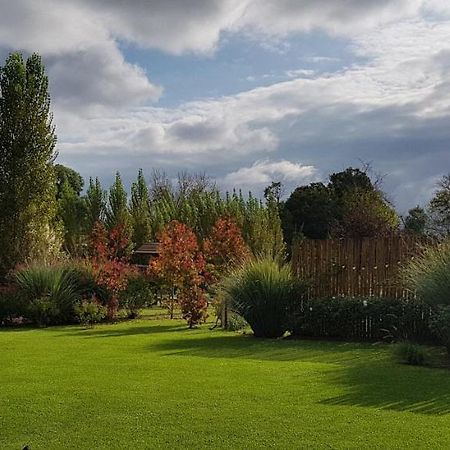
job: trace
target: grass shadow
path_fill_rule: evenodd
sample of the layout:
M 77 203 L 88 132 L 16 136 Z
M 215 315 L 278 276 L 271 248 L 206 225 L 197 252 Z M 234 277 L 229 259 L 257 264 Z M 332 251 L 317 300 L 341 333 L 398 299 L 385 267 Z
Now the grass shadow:
M 371 407 L 382 410 L 405 411 L 422 414 L 443 415 L 450 413 L 450 372 L 446 369 L 407 366 L 391 361 L 373 361 L 367 364 L 359 364 L 346 366 L 328 375 L 328 381 L 342 388 L 344 393 L 338 396 L 326 399 L 319 403 L 326 405 Z

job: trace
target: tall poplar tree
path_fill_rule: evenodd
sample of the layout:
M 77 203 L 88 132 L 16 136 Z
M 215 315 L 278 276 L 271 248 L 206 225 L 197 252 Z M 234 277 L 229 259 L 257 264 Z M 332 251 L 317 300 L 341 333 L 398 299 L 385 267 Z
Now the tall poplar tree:
M 116 227 L 120 226 L 129 229 L 130 225 L 130 214 L 128 208 L 127 194 L 122 182 L 122 180 L 119 172 L 116 172 L 115 180 L 109 191 L 108 202 L 106 210 L 106 225 L 107 229 L 111 230 Z
M 50 110 L 50 98 L 48 90 L 48 80 L 40 56 L 34 54 L 25 61 L 20 53 L 13 53 L 7 59 L 4 66 L 0 68 L 0 249 L 0 272 L 5 272 L 19 263 L 29 259 L 43 256 L 56 241 L 52 228 L 56 211 L 54 162 L 55 154 L 56 137 Z
M 149 195 L 149 191 L 142 170 L 140 168 L 136 182 L 133 183 L 131 187 L 131 198 L 130 209 L 133 232 L 132 236 L 132 240 L 136 248 L 149 241 L 151 236 L 150 200 Z
M 92 230 L 97 222 L 103 222 L 105 218 L 106 204 L 106 192 L 102 188 L 101 184 L 98 178 L 94 180 L 90 177 L 88 188 L 85 195 L 84 199 L 86 210 L 86 227 L 89 234 Z

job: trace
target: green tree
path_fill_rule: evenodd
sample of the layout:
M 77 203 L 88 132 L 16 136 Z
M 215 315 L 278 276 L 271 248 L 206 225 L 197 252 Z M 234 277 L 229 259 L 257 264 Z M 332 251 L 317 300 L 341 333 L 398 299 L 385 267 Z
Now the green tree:
M 133 229 L 132 240 L 136 247 L 138 247 L 144 243 L 149 241 L 151 236 L 151 228 L 150 205 L 149 191 L 142 170 L 140 168 L 136 182 L 133 183 L 131 187 L 131 197 L 130 208 L 132 228 Z
M 130 214 L 128 208 L 127 194 L 122 182 L 121 177 L 119 172 L 116 172 L 115 180 L 109 191 L 108 202 L 106 210 L 106 226 L 108 230 L 112 230 L 114 228 L 120 226 L 129 229 L 130 225 Z
M 438 185 L 438 188 L 429 204 L 430 224 L 433 233 L 439 236 L 445 237 L 450 235 L 450 174 L 443 176 Z
M 79 197 L 84 186 L 84 181 L 82 177 L 79 173 L 74 170 L 70 168 L 60 164 L 55 164 L 54 168 L 56 176 L 57 198 L 60 198 L 63 185 L 66 180 L 74 193 Z
M 65 178 L 60 188 L 58 203 L 58 217 L 62 222 L 64 230 L 64 249 L 69 253 L 73 255 L 81 255 L 84 235 L 84 226 L 86 218 L 86 209 L 85 202 L 73 188 L 70 182 Z
M 0 71 L 0 238 L 1 254 L 0 271 L 4 271 L 29 258 L 42 257 L 51 249 L 58 246 L 57 239 L 52 229 L 56 213 L 54 161 L 55 155 L 56 136 L 50 111 L 50 98 L 48 88 L 48 80 L 40 57 L 34 54 L 25 61 L 18 52 L 9 56 Z
M 419 206 L 417 206 L 409 210 L 407 215 L 404 220 L 404 229 L 407 233 L 417 235 L 424 235 L 426 232 L 428 222 L 428 218 L 427 214 L 425 210 Z
M 86 225 L 87 233 L 90 234 L 94 227 L 97 222 L 104 222 L 105 218 L 106 204 L 106 192 L 102 188 L 101 184 L 98 178 L 94 180 L 90 177 L 88 188 L 85 195 L 84 200 L 86 212 Z

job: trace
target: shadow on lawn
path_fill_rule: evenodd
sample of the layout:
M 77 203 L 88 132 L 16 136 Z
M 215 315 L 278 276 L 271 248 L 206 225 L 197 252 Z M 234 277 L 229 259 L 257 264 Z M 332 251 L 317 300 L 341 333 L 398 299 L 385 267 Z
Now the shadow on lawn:
M 114 325 L 109 324 L 105 326 L 101 326 L 101 325 L 91 329 L 84 329 L 80 327 L 76 329 L 72 328 L 67 332 L 65 328 L 61 328 L 64 336 L 73 336 L 90 338 L 121 337 L 141 335 L 145 335 L 150 336 L 154 334 L 173 332 L 182 332 L 188 329 L 182 325 L 177 326 L 171 325 L 147 325 L 128 327 L 120 327 L 114 328 Z M 48 330 L 52 330 L 52 328 L 48 328 Z
M 289 361 L 330 364 L 325 368 L 323 382 L 341 388 L 343 395 L 321 400 L 320 404 L 332 406 L 358 406 L 379 409 L 437 415 L 450 414 L 450 373 L 448 369 L 442 369 L 406 366 L 395 362 L 391 359 L 391 348 L 387 345 L 319 341 L 262 340 L 247 336 L 226 335 L 212 336 L 189 339 L 173 339 L 152 344 L 149 349 L 161 352 L 166 356 L 186 356 L 193 357 L 254 359 L 272 361 Z M 294 365 L 289 369 L 294 373 L 298 368 Z M 287 370 L 285 365 L 282 370 Z
M 345 394 L 324 400 L 320 404 L 338 406 L 355 406 L 368 407 L 385 410 L 402 411 L 425 414 L 442 415 L 450 413 L 450 372 L 446 369 L 440 369 L 404 366 L 393 362 L 377 362 L 370 364 L 360 364 L 346 367 L 329 375 L 328 382 L 343 387 Z
M 378 346 L 374 344 L 367 344 L 340 342 L 312 341 L 306 341 L 279 339 L 261 339 L 248 335 L 238 335 L 231 333 L 225 335 L 213 332 L 207 335 L 196 336 L 192 333 L 188 339 L 182 338 L 163 340 L 153 343 L 148 348 L 153 351 L 161 352 L 166 356 L 185 356 L 190 357 L 195 356 L 211 358 L 231 358 L 282 361 L 303 361 L 332 364 L 350 363 L 361 359 L 381 358 L 385 356 L 385 346 Z

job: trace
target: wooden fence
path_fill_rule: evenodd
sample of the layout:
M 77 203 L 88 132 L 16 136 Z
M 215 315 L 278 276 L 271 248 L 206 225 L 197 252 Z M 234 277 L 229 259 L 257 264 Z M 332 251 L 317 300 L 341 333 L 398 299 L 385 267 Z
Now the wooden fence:
M 296 243 L 293 248 L 292 259 L 292 265 L 294 272 L 299 276 L 310 281 L 311 285 L 308 294 L 308 298 L 314 298 L 332 296 L 375 296 L 397 298 L 411 298 L 415 295 L 408 291 L 401 280 L 400 268 L 411 258 L 418 254 L 426 241 L 422 238 L 403 235 L 395 235 L 388 237 L 353 239 L 303 240 Z

